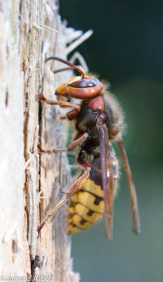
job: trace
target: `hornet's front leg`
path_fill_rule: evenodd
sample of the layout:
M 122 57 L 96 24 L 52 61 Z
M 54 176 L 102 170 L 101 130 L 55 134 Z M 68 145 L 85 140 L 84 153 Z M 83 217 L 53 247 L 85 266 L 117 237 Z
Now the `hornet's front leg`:
M 76 111 L 80 112 L 81 107 L 79 105 L 73 104 L 69 102 L 61 100 L 60 101 L 56 100 L 48 99 L 44 97 L 46 96 L 43 96 L 42 94 L 38 96 L 38 97 L 40 101 L 49 105 L 58 105 L 63 108 L 71 108 L 76 110 Z

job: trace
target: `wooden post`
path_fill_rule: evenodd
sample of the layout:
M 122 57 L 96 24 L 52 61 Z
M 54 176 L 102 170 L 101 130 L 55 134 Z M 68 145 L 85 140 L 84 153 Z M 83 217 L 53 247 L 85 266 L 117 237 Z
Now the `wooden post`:
M 58 106 L 50 106 L 41 104 L 37 98 L 42 89 L 46 97 L 55 99 L 54 90 L 57 86 L 71 78 L 72 72 L 67 72 L 53 75 L 50 69 L 61 67 L 59 63 L 53 64 L 49 63 L 44 67 L 44 56 L 55 55 L 66 59 L 66 28 L 61 21 L 58 11 L 57 1 L 51 0 L 47 1 L 41 0 L 21 0 L 7 1 L 0 0 L 0 195 L 0 277 L 7 277 L 29 277 L 33 280 L 41 276 L 47 277 L 51 276 L 52 281 L 60 282 L 79 281 L 79 275 L 72 272 L 71 245 L 70 239 L 66 234 L 66 206 L 59 211 L 54 220 L 47 224 L 38 238 L 36 230 L 40 221 L 45 215 L 46 211 L 55 205 L 63 196 L 62 192 L 71 186 L 71 179 L 66 153 L 40 157 L 37 150 L 37 144 L 41 141 L 42 147 L 47 148 L 61 147 L 65 146 L 67 128 L 64 122 L 60 119 L 61 113 Z M 44 74 L 44 85 L 42 80 Z

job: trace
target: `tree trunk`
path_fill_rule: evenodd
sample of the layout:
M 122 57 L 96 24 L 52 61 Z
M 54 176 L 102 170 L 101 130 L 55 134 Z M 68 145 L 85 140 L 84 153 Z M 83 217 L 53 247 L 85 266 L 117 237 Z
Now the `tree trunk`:
M 66 137 L 63 133 L 67 131 L 66 122 L 59 119 L 62 114 L 58 106 L 43 105 L 37 98 L 42 91 L 47 98 L 55 99 L 53 90 L 72 76 L 71 72 L 60 73 L 54 76 L 50 70 L 64 66 L 58 63 L 53 64 L 47 63 L 44 68 L 44 56 L 55 55 L 66 59 L 67 29 L 58 16 L 58 10 L 57 1 L 31 0 L 0 0 L 0 139 L 0 189 L 1 193 L 0 202 L 0 273 L 1 277 L 13 276 L 18 277 L 23 276 L 35 279 L 41 276 L 47 277 L 51 276 L 54 281 L 60 282 L 79 281 L 79 275 L 72 272 L 71 245 L 70 239 L 66 234 L 66 207 L 63 207 L 52 221 L 47 224 L 37 238 L 37 226 L 44 217 L 47 211 L 55 205 L 63 196 L 62 192 L 71 186 L 71 178 L 66 154 L 46 155 L 40 157 L 37 150 L 37 144 L 41 142 L 43 148 L 65 147 Z M 44 84 L 42 78 L 44 76 Z

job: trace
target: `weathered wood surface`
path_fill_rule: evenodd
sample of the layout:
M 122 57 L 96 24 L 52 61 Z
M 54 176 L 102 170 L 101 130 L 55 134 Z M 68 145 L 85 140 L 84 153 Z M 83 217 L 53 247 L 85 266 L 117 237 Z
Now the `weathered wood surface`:
M 40 141 L 43 148 L 64 147 L 66 140 L 66 127 L 60 119 L 60 108 L 39 104 L 37 97 L 42 88 L 42 76 L 44 72 L 44 83 L 43 87 L 44 95 L 49 98 L 54 98 L 54 89 L 72 76 L 72 72 L 66 72 L 54 76 L 50 70 L 53 66 L 58 69 L 59 63 L 53 64 L 49 63 L 44 67 L 44 56 L 55 55 L 66 58 L 66 47 L 68 34 L 58 15 L 58 7 L 55 1 L 33 0 L 21 0 L 7 1 L 0 0 L 0 195 L 0 276 L 28 276 L 41 275 L 54 277 L 54 281 L 60 282 L 79 281 L 79 275 L 72 272 L 71 247 L 70 239 L 66 234 L 66 206 L 59 211 L 55 219 L 45 226 L 38 239 L 36 229 L 38 224 L 44 216 L 46 211 L 57 203 L 63 195 L 61 191 L 67 190 L 71 183 L 71 178 L 66 153 L 47 156 L 38 156 L 37 145 Z M 43 26 L 48 26 L 58 31 L 48 29 Z

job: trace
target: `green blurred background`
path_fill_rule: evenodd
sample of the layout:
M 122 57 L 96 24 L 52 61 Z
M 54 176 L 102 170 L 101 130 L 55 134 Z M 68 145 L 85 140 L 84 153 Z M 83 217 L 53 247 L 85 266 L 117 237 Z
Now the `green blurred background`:
M 128 1 L 117 0 L 103 1 L 92 0 L 86 1 L 68 0 L 60 0 L 60 9 L 62 17 L 68 21 L 69 26 L 86 31 L 90 28 L 94 30 L 94 35 L 77 49 L 85 58 L 91 72 L 98 73 L 100 77 L 111 82 L 111 90 L 119 100 L 126 115 L 126 120 L 128 127 L 124 141 L 134 176 L 138 196 L 141 218 L 142 234 L 137 237 L 131 231 L 130 198 L 123 168 L 120 183 L 121 189 L 115 203 L 114 234 L 112 243 L 105 240 L 104 225 L 103 221 L 89 231 L 77 234 L 72 239 L 72 254 L 74 258 L 74 270 L 80 272 L 82 282 L 98 281 L 123 282 L 163 282 L 163 147 L 162 143 L 163 137 L 163 84 L 162 80 L 163 68 L 163 1 L 140 1 L 136 0 Z

